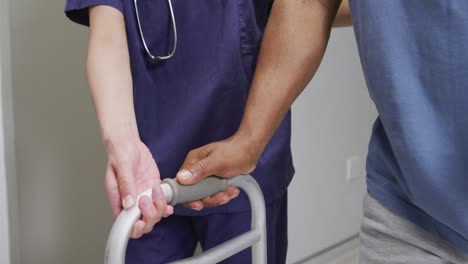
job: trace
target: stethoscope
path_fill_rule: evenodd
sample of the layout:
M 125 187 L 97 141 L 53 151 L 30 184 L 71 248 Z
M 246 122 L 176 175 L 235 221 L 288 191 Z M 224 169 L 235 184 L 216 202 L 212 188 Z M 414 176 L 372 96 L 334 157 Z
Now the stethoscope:
M 170 59 L 175 54 L 177 45 L 177 31 L 175 18 L 174 14 L 171 0 L 167 0 L 170 12 L 172 23 L 174 35 L 174 43 L 172 51 L 167 55 L 163 56 L 158 56 L 151 53 L 145 40 L 144 34 L 142 28 L 139 16 L 139 12 L 137 2 L 137 0 L 134 0 L 134 4 L 135 8 L 137 21 L 140 33 L 141 40 L 146 52 L 150 58 L 156 61 L 162 61 Z

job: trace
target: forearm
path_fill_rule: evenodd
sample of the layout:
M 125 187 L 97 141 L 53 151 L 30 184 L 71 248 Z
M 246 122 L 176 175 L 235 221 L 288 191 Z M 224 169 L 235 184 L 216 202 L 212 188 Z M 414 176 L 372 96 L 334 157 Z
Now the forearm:
M 344 27 L 351 26 L 352 24 L 352 19 L 350 10 L 349 5 L 349 1 L 347 0 L 343 0 L 336 15 L 335 20 L 333 26 L 336 27 Z
M 124 19 L 121 13 L 111 7 L 103 6 L 97 6 L 90 9 L 90 36 L 87 69 L 88 80 L 90 89 L 100 125 L 102 134 L 106 147 L 119 141 L 138 138 L 138 134 L 134 110 L 133 101 L 132 81 L 126 36 Z
M 317 70 L 324 54 L 332 26 L 340 1 L 323 1 L 315 0 L 303 1 L 275 0 L 265 33 L 257 66 L 257 68 L 241 125 L 236 135 L 246 138 L 258 148 L 261 152 L 280 124 L 283 118 L 296 98 L 303 90 Z

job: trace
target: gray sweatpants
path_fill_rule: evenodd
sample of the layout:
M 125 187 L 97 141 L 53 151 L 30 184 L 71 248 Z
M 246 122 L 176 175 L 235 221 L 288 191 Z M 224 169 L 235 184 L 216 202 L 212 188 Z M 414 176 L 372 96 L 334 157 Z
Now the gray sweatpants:
M 360 238 L 361 242 L 360 251 L 360 264 L 398 264 L 402 263 L 421 264 L 438 264 L 445 263 L 468 264 L 468 255 L 454 248 L 446 242 L 432 235 L 416 225 L 401 217 L 391 212 L 380 204 L 378 201 L 368 194 L 364 200 L 364 217 L 362 222 Z

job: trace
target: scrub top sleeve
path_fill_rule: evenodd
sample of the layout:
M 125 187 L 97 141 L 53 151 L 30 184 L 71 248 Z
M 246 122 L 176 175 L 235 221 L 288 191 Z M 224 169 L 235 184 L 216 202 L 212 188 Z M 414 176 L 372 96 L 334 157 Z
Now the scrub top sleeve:
M 74 22 L 82 25 L 89 26 L 89 15 L 88 11 L 89 7 L 100 5 L 105 5 L 113 7 L 120 11 L 123 15 L 123 5 L 122 0 L 66 0 L 65 13 L 68 18 Z

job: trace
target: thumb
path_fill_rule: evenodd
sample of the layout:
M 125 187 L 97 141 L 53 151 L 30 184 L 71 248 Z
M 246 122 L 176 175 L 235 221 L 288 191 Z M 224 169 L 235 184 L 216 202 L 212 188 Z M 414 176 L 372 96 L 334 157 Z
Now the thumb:
M 123 165 L 117 172 L 117 180 L 120 193 L 120 197 L 122 197 L 122 205 L 124 209 L 130 208 L 135 204 L 136 198 L 136 184 L 134 178 L 133 171 L 129 165 Z
M 219 164 L 212 158 L 209 156 L 196 162 L 190 165 L 186 168 L 181 170 L 177 175 L 177 179 L 179 183 L 186 185 L 192 185 L 196 183 L 209 176 L 215 175 L 219 173 L 220 164 Z

